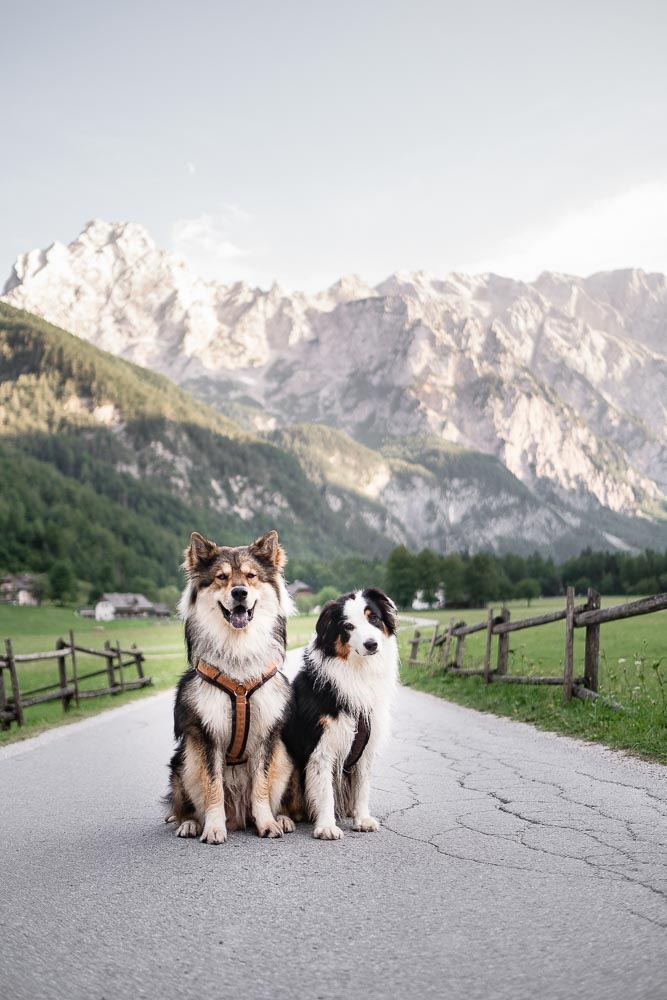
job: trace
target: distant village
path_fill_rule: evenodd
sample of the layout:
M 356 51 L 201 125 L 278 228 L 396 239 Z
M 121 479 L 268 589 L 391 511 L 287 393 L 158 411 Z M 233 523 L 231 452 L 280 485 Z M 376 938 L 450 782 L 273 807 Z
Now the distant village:
M 77 613 L 83 617 L 93 618 L 99 621 L 109 621 L 122 618 L 169 618 L 173 613 L 166 604 L 151 601 L 141 593 L 103 593 L 93 607 L 86 607 L 78 609 Z M 22 606 L 40 606 L 39 590 L 36 578 L 26 573 L 4 576 L 0 581 L 0 603 Z M 305 595 L 312 595 L 313 592 L 309 585 L 297 579 L 286 587 L 290 596 Z
M 99 621 L 107 621 L 119 618 L 168 618 L 173 613 L 167 605 L 151 601 L 142 594 L 134 593 L 104 593 L 93 607 L 86 607 L 78 609 L 77 613 L 83 617 L 94 618 Z M 0 603 L 22 606 L 40 606 L 39 590 L 36 578 L 27 573 L 4 576 L 0 581 Z

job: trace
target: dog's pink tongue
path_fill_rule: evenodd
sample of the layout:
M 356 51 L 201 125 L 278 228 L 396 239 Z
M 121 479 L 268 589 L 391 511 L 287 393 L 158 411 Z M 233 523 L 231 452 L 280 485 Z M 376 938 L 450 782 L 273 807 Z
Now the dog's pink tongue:
M 234 628 L 240 629 L 246 627 L 249 621 L 247 609 L 239 607 L 232 611 L 230 617 L 230 621 Z

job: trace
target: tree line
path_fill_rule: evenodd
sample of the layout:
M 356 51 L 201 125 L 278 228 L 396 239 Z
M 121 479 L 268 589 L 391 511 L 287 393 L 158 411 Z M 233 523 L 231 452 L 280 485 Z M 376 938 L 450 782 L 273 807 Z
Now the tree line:
M 563 595 L 570 584 L 578 594 L 585 594 L 590 586 L 604 595 L 639 595 L 667 591 L 667 552 L 648 550 L 635 554 L 620 552 L 595 552 L 588 547 L 577 556 L 557 564 L 554 559 L 536 552 L 527 556 L 512 554 L 497 555 L 488 552 L 441 555 L 429 549 L 414 553 L 404 546 L 396 546 L 385 561 L 370 562 L 358 557 L 344 557 L 328 563 L 315 560 L 290 564 L 288 577 L 305 581 L 316 593 L 331 586 L 342 592 L 366 586 L 382 586 L 401 607 L 410 607 L 417 594 L 425 603 L 434 604 L 444 597 L 447 604 L 464 607 L 482 606 L 491 601 L 525 599 L 528 603 L 535 598 Z
M 591 586 L 602 594 L 647 594 L 667 591 L 667 552 L 646 550 L 638 554 L 614 552 L 594 552 L 589 548 L 560 564 L 536 552 L 526 557 L 510 553 L 499 555 L 488 553 L 439 555 L 427 549 L 416 554 L 399 545 L 388 557 L 385 572 L 385 585 L 400 606 L 409 607 L 418 592 L 426 603 L 435 603 L 442 594 L 449 605 L 482 606 L 491 601 L 525 599 L 529 603 L 534 598 L 563 595 L 568 586 L 573 586 L 576 593 L 584 595 Z

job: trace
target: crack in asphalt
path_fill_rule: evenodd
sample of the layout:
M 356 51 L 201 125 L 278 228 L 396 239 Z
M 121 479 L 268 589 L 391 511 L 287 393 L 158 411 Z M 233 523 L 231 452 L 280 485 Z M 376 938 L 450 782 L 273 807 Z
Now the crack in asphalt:
M 665 909 L 665 920 L 642 912 L 626 903 L 621 903 L 629 914 L 662 928 L 667 927 L 667 891 L 657 873 L 667 868 L 667 857 L 660 848 L 667 846 L 658 828 L 648 836 L 635 828 L 647 824 L 642 818 L 631 819 L 612 811 L 615 802 L 590 801 L 580 779 L 638 793 L 637 812 L 646 807 L 657 820 L 667 819 L 667 781 L 665 785 L 665 797 L 641 785 L 601 776 L 588 771 L 554 766 L 550 760 L 491 756 L 489 747 L 461 740 L 451 733 L 442 738 L 443 749 L 434 744 L 440 742 L 418 724 L 413 727 L 401 726 L 394 734 L 394 740 L 406 753 L 388 765 L 407 792 L 411 801 L 382 815 L 383 827 L 396 836 L 432 848 L 439 856 L 466 864 L 562 878 L 624 883 L 656 900 Z M 543 856 L 580 869 L 554 872 L 510 859 L 476 856 L 473 843 L 469 855 L 440 842 L 461 832 L 510 845 L 532 857 Z M 409 832 L 399 828 L 411 812 L 432 802 L 433 791 L 423 787 L 430 777 L 438 777 L 451 784 L 452 806 L 448 826 L 429 836 L 419 836 L 412 825 Z M 583 850 L 562 851 L 547 840 L 556 832 L 586 839 L 595 847 L 590 853 Z M 494 813 L 508 816 L 518 824 L 518 829 L 508 831 L 479 820 Z M 542 770 L 546 767 L 563 772 L 557 778 L 538 776 L 530 768 Z M 534 807 L 557 810 L 553 817 L 529 815 Z M 434 769 L 421 759 L 425 755 L 435 755 L 439 765 Z M 537 785 L 544 790 L 540 798 L 526 797 Z M 516 787 L 516 795 L 504 787 L 507 779 Z M 637 856 L 647 848 L 652 849 L 649 857 Z M 466 793 L 463 802 L 459 801 L 460 793 Z M 556 739 L 549 746 L 558 747 Z

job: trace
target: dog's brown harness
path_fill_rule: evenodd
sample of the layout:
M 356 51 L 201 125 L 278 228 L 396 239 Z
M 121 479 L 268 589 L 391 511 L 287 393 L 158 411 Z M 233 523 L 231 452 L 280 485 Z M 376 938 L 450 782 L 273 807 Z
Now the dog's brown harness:
M 270 664 L 260 677 L 247 683 L 236 681 L 226 676 L 217 668 L 200 659 L 195 669 L 203 679 L 225 691 L 230 696 L 232 711 L 232 728 L 231 737 L 226 753 L 226 764 L 232 766 L 245 763 L 247 759 L 244 755 L 250 728 L 250 696 L 275 675 L 278 669 L 275 664 Z
M 347 757 L 343 766 L 343 771 L 348 774 L 359 761 L 365 749 L 370 737 L 371 732 L 370 723 L 362 712 L 360 713 L 357 720 L 357 726 L 353 742 Z

